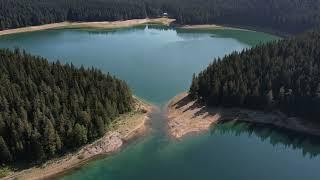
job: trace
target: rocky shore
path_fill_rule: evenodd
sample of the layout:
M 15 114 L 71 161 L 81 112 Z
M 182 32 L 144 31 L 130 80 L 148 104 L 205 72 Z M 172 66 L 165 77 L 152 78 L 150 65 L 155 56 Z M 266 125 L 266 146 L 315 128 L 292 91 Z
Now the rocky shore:
M 188 93 L 182 93 L 172 99 L 169 103 L 167 107 L 168 124 L 169 132 L 171 136 L 178 139 L 190 133 L 199 132 L 210 129 L 208 128 L 213 125 L 217 123 L 222 123 L 228 121 L 238 121 L 271 125 L 282 128 L 298 132 L 316 136 L 320 136 L 320 126 L 316 124 L 309 122 L 303 120 L 297 117 L 290 117 L 283 113 L 279 111 L 273 111 L 269 112 L 244 109 L 236 108 L 230 108 L 208 107 L 202 104 L 191 99 L 188 95 Z

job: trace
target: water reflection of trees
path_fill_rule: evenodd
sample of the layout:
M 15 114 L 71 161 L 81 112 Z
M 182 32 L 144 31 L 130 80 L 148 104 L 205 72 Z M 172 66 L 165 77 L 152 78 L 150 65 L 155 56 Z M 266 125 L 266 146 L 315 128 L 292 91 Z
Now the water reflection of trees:
M 217 133 L 222 134 L 230 134 L 238 136 L 246 134 L 250 136 L 254 135 L 260 138 L 263 142 L 266 141 L 273 145 L 273 146 L 280 145 L 297 150 L 302 150 L 303 156 L 308 156 L 311 158 L 318 156 L 320 153 L 320 137 L 303 134 L 269 125 L 257 124 L 242 122 L 229 122 L 227 123 L 222 123 L 215 126 L 211 129 L 211 134 Z
M 145 28 L 158 30 L 162 31 L 167 30 L 171 30 L 174 28 L 170 28 L 172 27 L 156 24 L 144 24 L 142 25 L 138 25 L 130 27 L 114 28 L 110 29 L 96 28 L 89 29 L 91 28 L 88 28 L 83 30 L 87 30 L 89 34 L 100 35 L 107 35 L 122 32 L 126 33 L 127 32 L 131 32 L 135 30 L 144 30 Z

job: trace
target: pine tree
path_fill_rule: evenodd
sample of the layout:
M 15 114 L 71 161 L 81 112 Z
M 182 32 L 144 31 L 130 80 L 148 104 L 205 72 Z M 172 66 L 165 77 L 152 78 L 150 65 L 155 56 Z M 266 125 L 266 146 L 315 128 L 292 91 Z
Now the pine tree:
M 5 131 L 5 123 L 3 118 L 0 112 L 0 136 L 3 135 L 4 135 Z
M 266 100 L 267 108 L 271 108 L 274 102 L 274 99 L 272 89 L 271 91 L 270 89 L 266 95 Z
M 82 145 L 87 142 L 87 131 L 84 126 L 77 123 L 76 124 L 73 130 L 74 144 L 76 146 Z
M 189 92 L 191 97 L 193 98 L 197 98 L 199 96 L 197 95 L 199 87 L 197 77 L 196 78 L 195 74 L 193 74 L 191 87 L 190 88 Z
M 10 151 L 7 146 L 2 136 L 0 136 L 0 163 L 3 163 L 10 162 L 12 159 Z
M 50 120 L 48 118 L 45 123 L 46 125 L 44 129 L 44 147 L 46 148 L 46 152 L 51 156 L 55 155 L 56 151 L 57 151 L 56 142 L 56 136 L 54 128 Z
M 316 97 L 320 98 L 320 83 L 319 83 L 316 90 Z

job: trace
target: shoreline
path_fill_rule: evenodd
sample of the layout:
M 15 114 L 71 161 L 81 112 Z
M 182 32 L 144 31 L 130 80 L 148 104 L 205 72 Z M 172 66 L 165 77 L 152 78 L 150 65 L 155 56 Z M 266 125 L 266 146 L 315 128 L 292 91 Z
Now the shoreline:
M 229 26 L 226 26 L 214 24 L 201 24 L 199 25 L 183 25 L 177 28 L 180 28 L 178 29 L 189 30 L 221 30 L 219 29 L 224 30 L 235 30 L 244 31 L 253 32 L 257 32 L 257 31 L 249 29 L 233 27 Z
M 320 136 L 320 126 L 313 124 L 309 122 L 306 122 L 299 118 L 295 117 L 290 117 L 281 112 L 276 111 L 272 112 L 267 112 L 252 110 L 236 108 L 231 108 L 209 107 L 203 105 L 193 100 L 188 97 L 188 93 L 182 93 L 171 99 L 167 107 L 168 124 L 170 136 L 179 139 L 191 133 L 197 133 L 209 130 L 209 128 L 215 124 L 219 123 L 228 122 L 241 122 L 256 123 L 276 126 L 276 127 L 285 129 L 314 136 Z
M 290 34 L 285 33 L 278 31 L 273 30 L 271 29 L 255 27 L 248 26 L 244 26 L 228 24 L 200 24 L 196 25 L 178 25 L 177 28 L 183 30 L 224 30 L 236 30 L 250 32 L 259 32 L 268 34 L 284 38 L 288 37 Z
M 91 143 L 84 146 L 78 150 L 74 152 L 66 154 L 61 157 L 50 160 L 41 165 L 22 170 L 17 171 L 12 173 L 2 179 L 49 179 L 63 175 L 70 171 L 83 165 L 92 160 L 112 154 L 117 152 L 121 150 L 129 141 L 146 133 L 148 128 L 147 129 L 146 122 L 150 119 L 149 115 L 153 112 L 155 108 L 154 106 L 139 99 L 134 96 L 135 102 L 135 109 L 131 112 L 121 115 L 114 121 L 110 127 L 110 130 L 101 138 Z
M 150 23 L 153 24 L 161 24 L 167 26 L 169 26 L 173 21 L 174 23 L 175 19 L 163 18 L 156 18 L 152 19 L 147 18 L 143 19 L 135 19 L 120 21 L 112 21 L 90 22 L 64 22 L 48 24 L 33 26 L 24 27 L 13 29 L 9 29 L 0 31 L 0 36 L 8 35 L 13 34 L 30 32 L 46 30 L 53 29 L 76 28 L 93 28 L 110 29 L 123 28 L 146 24 Z
M 87 22 L 71 22 L 67 21 L 63 22 L 40 25 L 24 27 L 4 30 L 0 31 L 0 37 L 7 35 L 23 33 L 39 31 L 54 29 L 77 29 L 86 28 L 107 29 L 128 28 L 140 25 L 149 24 L 160 24 L 165 26 L 169 26 L 175 23 L 175 19 L 167 18 L 164 17 L 160 18 L 153 18 L 137 19 L 133 19 L 121 21 L 109 21 Z M 252 32 L 257 32 L 254 30 L 221 25 L 213 24 L 189 25 L 182 25 L 176 24 L 176 29 L 187 30 L 215 30 L 219 29 L 247 31 Z
M 189 134 L 196 133 L 209 130 L 210 126 L 218 121 L 221 116 L 208 116 L 208 113 L 199 114 L 197 115 L 201 108 L 195 106 L 196 103 L 189 98 L 187 93 L 181 93 L 170 100 L 166 108 L 166 113 L 168 121 L 168 132 L 171 137 L 178 140 Z

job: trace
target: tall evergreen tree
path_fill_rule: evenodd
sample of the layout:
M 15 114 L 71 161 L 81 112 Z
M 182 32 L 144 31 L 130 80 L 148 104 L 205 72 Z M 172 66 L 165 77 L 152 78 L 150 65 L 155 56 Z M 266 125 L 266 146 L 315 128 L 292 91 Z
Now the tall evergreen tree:
M 12 159 L 10 151 L 5 142 L 2 136 L 0 136 L 0 163 L 3 163 L 10 162 Z

